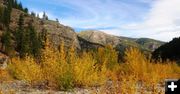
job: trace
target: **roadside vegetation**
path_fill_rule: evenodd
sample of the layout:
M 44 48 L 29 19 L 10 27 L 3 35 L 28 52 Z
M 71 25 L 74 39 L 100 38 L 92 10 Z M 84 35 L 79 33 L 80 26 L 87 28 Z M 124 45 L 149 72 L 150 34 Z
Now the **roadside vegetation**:
M 161 60 L 154 62 L 151 58 L 146 56 L 137 49 L 135 48 L 131 48 L 126 50 L 124 58 L 124 62 L 118 62 L 118 52 L 115 51 L 112 46 L 108 45 L 104 48 L 100 48 L 96 51 L 85 51 L 77 54 L 72 46 L 67 52 L 65 50 L 63 41 L 58 51 L 54 49 L 51 46 L 50 42 L 47 41 L 41 55 L 40 61 L 33 57 L 28 55 L 24 58 L 15 57 L 9 62 L 8 69 L 0 71 L 0 76 L 1 80 L 13 79 L 25 81 L 32 86 L 36 86 L 41 85 L 44 89 L 65 90 L 69 90 L 75 87 L 81 87 L 85 88 L 92 87 L 102 87 L 100 92 L 105 93 L 109 92 L 114 93 L 126 93 L 133 94 L 137 92 L 145 93 L 149 91 L 155 93 L 155 94 L 160 93 L 164 94 L 164 90 L 158 89 L 164 85 L 164 80 L 170 78 L 180 78 L 180 68 L 175 62 L 166 60 L 168 61 L 162 62 Z

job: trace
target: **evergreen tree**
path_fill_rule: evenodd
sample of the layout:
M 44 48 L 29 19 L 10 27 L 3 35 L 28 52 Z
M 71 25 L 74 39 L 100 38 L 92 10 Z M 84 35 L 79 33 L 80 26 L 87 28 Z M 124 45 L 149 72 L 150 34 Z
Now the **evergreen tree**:
M 59 23 L 58 17 L 57 19 L 56 17 L 56 22 Z
M 14 0 L 13 7 L 14 8 L 16 8 L 17 10 L 18 6 L 17 0 Z
M 3 26 L 2 28 L 5 30 L 2 34 L 1 40 L 2 46 L 2 48 L 6 54 L 9 54 L 12 49 L 11 44 L 11 36 L 9 28 L 9 26 L 11 18 L 11 14 L 12 8 L 13 0 L 7 0 L 5 3 L 7 7 L 6 6 L 3 10 L 1 7 L 1 14 L 0 18 L 1 20 L 0 21 L 2 22 Z
M 43 14 L 43 20 L 48 20 L 48 17 L 44 11 Z
M 180 60 L 180 49 L 179 51 L 180 45 L 180 36 L 179 38 L 175 38 L 171 41 L 161 46 L 155 50 L 152 54 L 152 58 L 158 60 L 158 59 L 167 60 L 167 59 L 172 60 Z
M 3 14 L 2 18 L 3 16 L 3 24 L 6 26 L 8 23 L 8 14 L 7 16 L 8 13 L 7 8 L 4 8 Z M 6 16 L 5 17 L 5 15 L 6 15 Z
M 39 15 L 40 14 L 37 14 L 37 18 L 40 18 Z
M 43 19 L 47 18 L 46 17 L 46 13 L 44 11 L 43 13 Z
M 17 51 L 18 51 L 21 58 L 22 58 L 29 52 L 28 37 L 28 33 L 24 31 L 24 26 L 23 28 L 24 24 L 24 17 L 22 13 L 19 18 L 18 27 L 19 25 L 18 30 L 16 34 L 17 49 Z
M 3 23 L 3 14 L 4 16 L 3 12 L 3 8 L 4 7 L 0 6 L 0 23 Z
M 38 57 L 40 55 L 40 51 L 42 47 L 41 44 L 42 43 L 41 40 L 39 40 L 37 33 L 33 25 L 32 26 L 33 21 L 30 21 L 28 25 L 28 28 L 25 29 L 23 26 L 24 20 L 23 15 L 20 15 L 19 20 L 19 24 L 18 22 L 19 27 L 16 35 L 17 49 L 17 50 L 19 53 L 21 58 L 22 58 L 26 55 L 31 55 L 35 57 Z
M 11 0 L 8 0 L 7 3 L 7 7 L 9 11 L 12 11 L 13 3 L 15 1 Z
M 3 33 L 1 39 L 2 44 L 2 48 L 6 54 L 9 54 L 12 50 L 11 42 L 12 44 L 11 39 L 10 31 L 8 30 L 4 32 Z
M 21 1 L 18 5 L 17 9 L 22 10 L 23 10 L 23 7 Z
M 30 39 L 29 44 L 30 50 L 30 54 L 36 57 L 38 57 L 40 54 L 41 46 L 41 42 L 38 38 L 37 32 L 36 32 L 34 27 L 33 26 L 31 21 L 28 28 L 29 34 L 29 41 Z
M 9 28 L 10 21 L 11 19 L 11 15 L 13 4 L 13 0 L 7 0 L 6 5 L 8 6 L 4 8 L 2 19 L 3 19 L 3 23 L 7 29 L 8 28 Z
M 3 17 L 3 25 L 4 23 L 5 27 L 9 27 L 9 25 L 11 17 L 11 11 L 7 9 L 9 8 L 4 8 Z
M 44 48 L 45 46 L 45 44 L 47 40 L 47 31 L 44 27 L 42 31 L 39 35 L 39 39 L 41 43 L 41 47 Z
M 19 19 L 18 26 L 19 26 L 15 36 L 16 38 L 16 43 L 17 45 L 16 50 L 19 52 L 21 51 L 22 47 L 21 43 L 22 44 L 23 28 L 23 23 L 24 21 L 22 13 L 19 17 Z M 22 53 L 20 53 L 20 54 L 21 54 Z
M 36 16 L 35 12 L 31 12 L 31 16 L 35 17 Z
M 28 13 L 28 8 L 25 8 L 24 11 L 26 13 Z

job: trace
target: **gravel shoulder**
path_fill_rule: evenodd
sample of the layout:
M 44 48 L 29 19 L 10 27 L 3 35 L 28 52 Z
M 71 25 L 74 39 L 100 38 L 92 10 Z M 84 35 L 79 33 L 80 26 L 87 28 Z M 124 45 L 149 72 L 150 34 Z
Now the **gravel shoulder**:
M 0 94 L 105 94 L 103 93 L 108 94 L 112 94 L 111 90 L 113 90 L 112 84 L 109 84 L 104 87 L 99 87 L 83 88 L 75 88 L 69 91 L 59 91 L 47 89 L 41 89 L 38 87 L 33 87 L 27 84 L 26 82 L 22 81 L 11 81 L 7 82 L 8 81 L 4 82 L 0 82 Z M 164 87 L 162 86 L 156 86 L 158 87 L 158 91 L 159 93 L 157 94 L 164 94 Z M 137 90 L 138 90 L 136 94 L 141 94 L 140 91 L 141 93 L 140 89 L 143 87 L 137 85 Z M 149 90 L 151 91 L 147 90 L 146 89 L 144 93 L 148 94 L 152 94 L 151 90 Z

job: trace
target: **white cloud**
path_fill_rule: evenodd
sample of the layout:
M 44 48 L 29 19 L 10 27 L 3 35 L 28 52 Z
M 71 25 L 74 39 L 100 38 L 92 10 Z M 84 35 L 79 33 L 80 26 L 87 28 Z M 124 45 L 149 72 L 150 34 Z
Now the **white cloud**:
M 99 30 L 102 31 L 108 34 L 119 36 L 122 36 L 131 37 L 127 35 L 129 34 L 125 34 L 123 30 L 122 32 L 120 29 L 112 29 L 108 30 Z
M 48 13 L 45 14 L 51 19 L 55 20 L 57 17 L 55 15 Z M 35 12 L 40 15 L 39 16 L 40 18 L 44 18 L 43 17 L 44 12 Z
M 149 15 L 149 17 L 148 17 L 146 22 L 144 23 L 150 26 L 160 26 L 164 27 L 162 26 L 176 25 L 175 21 L 180 19 L 180 0 L 160 0 L 156 1 L 154 5 L 153 5 Z
M 74 0 L 82 3 L 77 3 L 65 1 L 65 2 L 70 3 L 80 8 L 78 10 L 84 11 L 88 10 L 90 12 L 84 12 L 86 13 L 90 13 L 91 17 L 90 18 L 85 20 L 79 19 L 68 19 L 70 20 L 65 19 L 63 22 L 74 27 L 78 27 L 79 26 L 85 28 L 89 28 L 108 27 L 117 27 L 117 28 L 109 30 L 101 30 L 103 31 L 110 34 L 123 36 L 134 37 L 145 37 L 152 38 L 164 41 L 170 41 L 172 38 L 180 36 L 179 31 L 180 33 L 180 27 L 179 29 L 180 23 L 180 0 L 136 0 L 139 2 L 144 3 L 151 4 L 151 9 L 147 10 L 146 9 L 146 13 L 142 12 L 143 11 L 143 7 L 139 7 L 135 5 L 119 1 L 111 0 L 107 0 L 104 3 L 100 2 L 102 0 L 91 0 L 91 2 L 87 2 L 82 0 Z M 141 17 L 142 21 L 141 23 L 134 19 Z M 132 20 L 136 21 L 135 22 L 131 23 Z M 126 26 L 124 22 L 128 23 Z M 127 21 L 130 19 L 130 22 Z
M 137 5 L 132 3 L 124 2 L 126 1 L 114 0 L 89 0 L 91 1 L 85 0 L 53 0 L 58 4 L 64 4 L 75 10 L 77 12 L 73 14 L 71 14 L 65 18 L 64 18 L 60 21 L 64 24 L 69 25 L 73 27 L 86 28 L 95 28 L 112 27 L 116 27 L 121 25 L 121 24 L 126 22 L 125 18 L 126 19 L 130 20 L 134 18 L 138 18 L 141 14 L 146 8 Z M 76 15 L 77 13 L 81 13 L 80 14 Z
M 37 9 L 41 9 L 39 5 L 36 9 L 32 10 L 39 14 L 42 18 L 43 11 L 47 11 L 46 12 L 50 19 L 60 18 L 60 23 L 76 28 L 90 29 L 111 27 L 115 27 L 116 28 L 105 30 L 103 29 L 104 32 L 116 35 L 132 37 L 145 37 L 152 38 L 164 41 L 168 41 L 172 39 L 173 37 L 177 37 L 180 36 L 179 31 L 180 33 L 180 0 L 53 0 L 50 2 L 47 0 L 43 1 L 48 3 L 48 9 L 44 10 L 35 10 Z M 61 11 L 62 5 L 66 9 L 62 10 Z M 53 9 L 54 7 L 55 5 L 57 9 L 57 10 Z M 65 14 L 65 16 L 61 16 L 61 14 Z M 66 10 L 67 7 L 68 10 Z
M 132 31 L 137 34 L 137 37 L 148 37 L 160 40 L 166 41 L 170 41 L 172 38 L 180 36 L 180 4 L 180 0 L 157 0 L 152 3 L 153 4 L 152 7 L 149 12 L 145 16 L 144 14 L 145 18 L 144 21 L 140 23 L 136 23 L 136 22 L 122 26 L 121 28 L 126 29 Z
M 39 17 L 42 18 L 43 18 L 43 12 L 40 12 L 36 14 L 39 14 Z

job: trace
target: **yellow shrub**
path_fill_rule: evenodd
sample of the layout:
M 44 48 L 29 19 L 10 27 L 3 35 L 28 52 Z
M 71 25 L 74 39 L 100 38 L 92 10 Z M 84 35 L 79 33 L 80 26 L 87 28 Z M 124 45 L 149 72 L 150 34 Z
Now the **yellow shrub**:
M 177 62 L 169 61 L 161 62 L 163 61 L 154 62 L 151 58 L 147 58 L 144 54 L 137 49 L 135 48 L 129 48 L 125 53 L 125 62 L 119 65 L 119 68 L 116 70 L 111 71 L 111 76 L 113 83 L 117 83 L 115 84 L 113 84 L 111 89 L 105 88 L 104 90 L 108 91 L 108 90 L 112 93 L 118 94 L 120 93 L 125 94 L 123 93 L 132 94 L 139 93 L 146 94 L 148 89 L 153 94 L 163 94 L 163 91 L 159 90 L 158 86 L 156 85 L 160 84 L 164 84 L 165 79 L 172 78 L 176 79 L 180 78 L 180 67 L 175 63 Z
M 104 63 L 106 63 L 106 67 L 111 70 L 117 65 L 118 61 L 118 54 L 116 50 L 110 45 L 106 45 L 105 48 L 98 48 L 97 56 L 96 54 L 94 57 L 95 58 L 99 61 L 97 63 L 101 64 L 102 65 Z
M 95 64 L 98 62 L 94 59 L 93 59 L 92 55 L 89 53 L 83 53 L 81 57 L 82 58 L 78 58 L 75 63 L 72 64 L 74 71 L 75 84 L 79 86 L 93 86 L 103 84 L 106 79 L 106 72 L 105 74 L 106 68 L 104 66 L 100 67 L 97 67 Z
M 118 62 L 118 53 L 110 45 L 103 48 L 99 48 L 97 52 L 83 52 L 77 55 L 73 46 L 66 52 L 64 48 L 64 42 L 62 42 L 59 51 L 53 49 L 48 41 L 47 41 L 45 45 L 45 49 L 42 50 L 41 60 L 37 63 L 33 58 L 27 56 L 27 57 L 23 59 L 17 58 L 13 58 L 11 63 L 9 64 L 8 68 L 10 72 L 14 77 L 18 79 L 27 81 L 32 84 L 35 84 L 39 82 L 42 82 L 49 87 L 62 89 L 64 90 L 69 89 L 75 86 L 87 86 L 85 87 L 94 86 L 100 86 L 104 85 L 106 91 L 108 91 L 107 87 L 107 83 L 112 82 L 113 84 L 111 85 L 113 89 L 109 91 L 116 94 L 121 93 L 126 93 L 133 94 L 137 92 L 137 85 L 140 84 L 144 88 L 142 92 L 144 93 L 146 89 L 150 89 L 157 94 L 157 90 L 156 85 L 163 81 L 167 78 L 180 78 L 180 68 L 175 62 L 169 61 L 164 62 L 160 61 L 155 63 L 154 61 L 147 57 L 137 49 L 133 48 L 128 49 L 125 53 L 125 62 L 120 64 Z M 2 76 L 2 72 L 0 70 L 0 77 Z
M 27 81 L 32 84 L 34 83 L 43 80 L 41 79 L 42 77 L 42 72 L 39 65 L 35 62 L 33 58 L 29 57 L 26 57 L 26 58 L 22 60 L 18 58 L 14 58 L 12 59 L 12 63 L 9 64 L 9 68 L 8 68 L 13 76 L 18 79 L 20 80 L 24 80 Z
M 40 65 L 42 70 L 43 78 L 43 79 L 46 83 L 48 86 L 57 87 L 57 80 L 59 72 L 59 66 L 60 64 L 56 61 L 58 61 L 58 57 L 57 52 L 56 52 L 51 48 L 50 44 L 46 44 L 45 49 L 43 49 L 41 59 Z
M 131 73 L 139 77 L 140 78 L 142 77 L 140 76 L 146 75 L 143 73 L 147 73 L 147 67 L 149 66 L 147 66 L 149 62 L 145 57 L 139 50 L 134 48 L 132 48 L 128 49 L 125 53 L 126 56 L 125 57 L 126 62 L 124 63 L 126 63 L 128 68 L 129 68 L 130 72 Z

